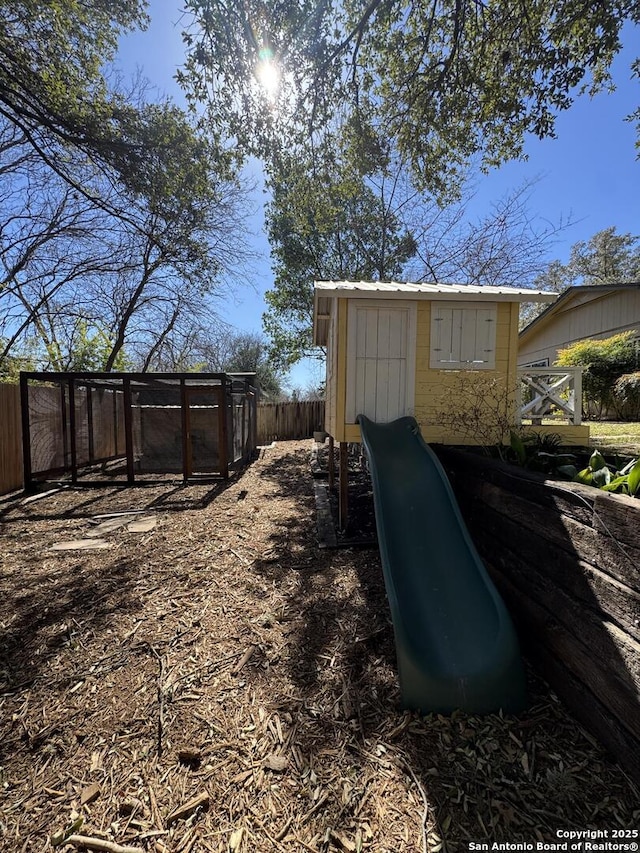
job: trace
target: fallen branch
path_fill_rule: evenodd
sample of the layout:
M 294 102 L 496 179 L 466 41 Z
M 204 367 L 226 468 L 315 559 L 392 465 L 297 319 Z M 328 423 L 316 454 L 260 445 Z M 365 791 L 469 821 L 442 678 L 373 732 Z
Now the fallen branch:
M 407 759 L 403 755 L 397 754 L 401 762 L 404 766 L 411 777 L 421 796 L 424 807 L 421 819 L 421 828 L 423 848 L 423 853 L 428 853 L 427 824 L 429 813 L 429 802 L 424 788 L 419 781 Z
M 246 651 L 237 665 L 232 671 L 232 675 L 236 675 L 240 673 L 240 672 L 249 661 L 257 649 L 257 645 L 250 645 Z
M 87 836 L 77 835 L 72 835 L 65 839 L 65 844 L 72 844 L 79 848 L 83 848 L 101 853 L 142 853 L 141 848 L 120 845 L 114 842 Z
M 195 812 L 200 807 L 204 808 L 208 807 L 210 798 L 208 792 L 204 792 L 191 800 L 175 809 L 168 815 L 165 822 L 167 826 L 181 819 L 185 819 Z

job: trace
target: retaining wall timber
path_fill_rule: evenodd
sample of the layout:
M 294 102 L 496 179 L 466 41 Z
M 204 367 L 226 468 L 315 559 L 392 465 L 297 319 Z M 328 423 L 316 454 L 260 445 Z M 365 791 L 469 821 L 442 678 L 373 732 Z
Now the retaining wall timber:
M 555 481 L 472 453 L 441 447 L 436 449 L 450 479 L 474 542 L 515 620 L 525 653 L 586 729 L 590 730 L 632 776 L 640 782 L 640 499 L 608 494 L 592 487 Z

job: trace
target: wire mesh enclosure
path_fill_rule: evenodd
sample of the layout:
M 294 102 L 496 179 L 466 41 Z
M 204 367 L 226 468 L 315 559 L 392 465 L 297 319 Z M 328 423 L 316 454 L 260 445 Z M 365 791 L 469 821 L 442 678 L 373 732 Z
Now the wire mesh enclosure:
M 164 476 L 181 474 L 185 481 L 206 477 L 227 478 L 231 470 L 246 463 L 256 446 L 256 419 L 257 385 L 255 374 L 210 373 L 206 374 L 77 373 L 25 372 L 20 376 L 25 489 L 29 489 L 35 482 L 54 478 L 100 484 L 149 482 Z

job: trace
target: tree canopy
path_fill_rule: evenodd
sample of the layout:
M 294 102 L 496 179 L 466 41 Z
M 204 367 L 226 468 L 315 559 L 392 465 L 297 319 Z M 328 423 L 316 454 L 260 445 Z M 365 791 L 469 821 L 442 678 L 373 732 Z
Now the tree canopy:
M 630 233 L 618 234 L 615 226 L 611 226 L 596 233 L 586 241 L 578 241 L 571 248 L 568 262 L 564 264 L 557 260 L 552 261 L 536 280 L 536 285 L 548 289 L 560 291 L 574 285 L 591 285 L 632 282 L 640 282 L 640 236 L 635 236 Z
M 85 191 L 84 182 L 67 170 L 65 153 L 70 146 L 79 151 L 97 167 L 114 169 L 122 181 L 133 173 L 131 159 L 140 155 L 140 141 L 130 138 L 137 123 L 136 112 L 122 95 L 113 90 L 105 78 L 105 66 L 113 59 L 120 35 L 130 29 L 146 26 L 145 0 L 99 0 L 90 4 L 74 0 L 57 0 L 44 4 L 35 0 L 13 0 L 3 4 L 0 13 L 0 116 L 19 131 L 24 139 L 53 170 L 75 185 L 79 192 Z
M 416 254 L 416 242 L 400 216 L 400 203 L 396 195 L 398 176 L 392 173 L 387 157 L 379 151 L 376 157 L 354 158 L 352 150 L 346 144 L 342 150 L 316 161 L 311 151 L 305 159 L 295 155 L 283 155 L 270 180 L 271 200 L 267 207 L 268 231 L 275 275 L 273 288 L 265 294 L 267 310 L 264 316 L 264 327 L 271 340 L 270 355 L 279 368 L 286 369 L 306 355 L 313 354 L 312 335 L 313 281 L 318 280 L 368 279 L 385 280 L 400 276 L 407 261 Z
M 219 328 L 214 335 L 210 335 L 208 340 L 202 342 L 199 351 L 201 361 L 198 368 L 215 372 L 242 373 L 256 373 L 262 395 L 273 400 L 278 399 L 282 393 L 283 373 L 274 366 L 268 356 L 268 348 L 264 339 L 258 334 L 250 332 L 236 332 L 230 329 Z
M 0 11 L 0 371 L 23 362 L 57 370 L 88 363 L 110 371 L 127 362 L 145 370 L 154 364 L 158 350 L 167 344 L 177 353 L 192 346 L 195 331 L 215 319 L 213 304 L 223 278 L 232 270 L 237 273 L 248 253 L 244 239 L 245 195 L 215 137 L 168 99 L 149 100 L 145 82 L 137 79 L 126 86 L 106 72 L 122 31 L 146 24 L 143 0 L 86 3 L 75 0 L 54 0 L 45 4 L 28 0 L 11 0 Z
M 192 21 L 184 36 L 190 53 L 180 79 L 194 100 L 208 101 L 212 122 L 236 139 L 241 149 L 269 160 L 275 151 L 295 147 L 331 131 L 343 113 L 361 116 L 380 138 L 388 139 L 410 166 L 416 183 L 440 196 L 448 196 L 467 163 L 478 156 L 485 168 L 522 155 L 525 134 L 532 133 L 541 138 L 553 135 L 556 117 L 582 91 L 594 92 L 611 85 L 610 66 L 621 45 L 621 31 L 626 21 L 640 22 L 640 6 L 633 0 L 591 3 L 574 0 L 494 0 L 484 4 L 473 0 L 371 0 L 365 4 L 339 0 L 287 2 L 272 0 L 186 0 Z
M 639 353 L 633 332 L 629 331 L 616 334 L 605 339 L 587 339 L 576 342 L 559 351 L 555 364 L 561 366 L 580 365 L 584 367 L 583 378 L 583 390 L 585 402 L 591 415 L 599 417 L 608 409 L 615 410 L 617 405 L 616 396 L 616 382 L 622 375 L 629 375 L 638 370 Z
M 456 203 L 442 207 L 414 187 L 401 160 L 379 151 L 376 156 L 358 157 L 348 145 L 338 157 L 305 161 L 299 157 L 282 158 L 282 167 L 271 179 L 272 200 L 266 209 L 275 278 L 273 287 L 264 294 L 267 305 L 262 324 L 271 341 L 270 356 L 283 369 L 307 356 L 323 358 L 323 351 L 312 346 L 313 284 L 315 280 L 375 280 L 448 281 L 457 283 L 531 286 L 535 277 L 542 272 L 556 234 L 571 223 L 554 224 L 537 220 L 528 209 L 530 185 L 526 183 L 493 204 L 484 216 L 473 219 L 467 211 L 474 187 L 467 186 Z

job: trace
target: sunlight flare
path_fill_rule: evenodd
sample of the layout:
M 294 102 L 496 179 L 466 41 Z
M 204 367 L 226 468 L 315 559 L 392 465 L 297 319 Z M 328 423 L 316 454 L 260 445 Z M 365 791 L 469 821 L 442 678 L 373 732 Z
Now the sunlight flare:
M 261 57 L 255 71 L 257 79 L 270 99 L 274 99 L 278 92 L 280 84 L 280 71 L 277 65 L 273 60 L 271 51 L 261 51 Z

